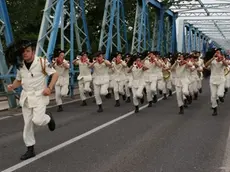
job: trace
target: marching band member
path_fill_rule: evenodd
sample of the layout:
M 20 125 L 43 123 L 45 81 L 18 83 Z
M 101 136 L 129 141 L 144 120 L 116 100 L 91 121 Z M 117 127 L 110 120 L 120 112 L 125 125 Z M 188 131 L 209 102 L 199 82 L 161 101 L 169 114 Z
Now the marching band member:
M 156 68 L 157 64 L 159 66 L 161 65 L 157 59 L 154 55 L 154 52 L 149 52 L 147 57 L 143 60 L 143 65 L 149 70 L 144 70 L 143 73 L 143 77 L 145 84 L 146 92 L 147 96 L 147 100 L 149 103 L 148 107 L 152 107 L 153 98 L 153 94 L 155 94 L 155 103 L 157 100 L 156 94 L 157 92 L 157 86 L 158 74 L 156 70 L 157 66 Z
M 143 77 L 143 72 L 148 69 L 142 64 L 140 56 L 133 57 L 134 61 L 135 60 L 129 70 L 129 72 L 132 72 L 133 79 L 132 81 L 132 85 L 133 101 L 135 108 L 135 113 L 138 113 L 139 111 L 139 101 L 137 100 L 141 100 L 141 103 L 144 103 L 144 99 L 143 92 L 145 85 L 145 83 Z
M 109 76 L 109 82 L 108 93 L 105 97 L 108 99 L 112 98 L 112 95 L 114 87 L 114 70 L 112 69 L 112 65 L 108 70 Z M 113 52 L 110 57 L 110 60 L 109 60 L 111 63 L 112 64 L 114 59 L 116 56 Z
M 93 68 L 94 72 L 93 71 L 94 78 L 93 82 L 94 88 L 94 93 L 96 101 L 96 105 L 97 104 L 99 108 L 97 112 L 103 112 L 101 95 L 107 96 L 106 95 L 108 94 L 109 80 L 109 75 L 108 70 L 110 66 L 111 68 L 111 63 L 107 60 L 104 59 L 104 55 L 103 53 L 99 51 L 96 55 L 96 60 L 89 66 Z
M 204 67 L 205 67 L 203 58 L 202 57 L 203 55 L 199 52 L 197 53 L 198 59 L 198 64 L 201 70 L 199 73 L 199 78 L 198 85 L 199 93 L 202 93 L 202 85 L 203 75 L 203 71 Z
M 126 78 L 124 83 L 125 85 L 125 92 L 127 99 L 126 98 L 126 103 L 130 103 L 131 101 L 130 97 L 131 95 L 131 91 L 130 91 L 132 87 L 132 74 L 130 73 L 128 73 L 129 67 L 126 65 L 125 72 L 125 76 Z M 125 57 L 125 61 L 126 63 L 127 65 L 128 64 L 131 58 L 131 55 L 130 54 L 126 54 Z
M 125 61 L 122 60 L 121 53 L 119 52 L 117 52 L 115 57 L 112 63 L 112 68 L 114 72 L 113 74 L 114 86 L 113 84 L 114 92 L 114 97 L 116 102 L 115 107 L 119 107 L 120 105 L 119 99 L 119 95 L 120 93 L 123 97 L 123 101 L 124 100 L 126 99 L 124 90 L 125 74 L 125 69 L 127 65 Z
M 81 107 L 82 106 L 87 106 L 85 93 L 88 92 L 91 97 L 92 95 L 92 91 L 90 87 L 91 82 L 92 80 L 91 69 L 90 67 L 91 63 L 89 61 L 88 54 L 87 52 L 83 52 L 80 54 L 80 58 L 78 57 L 72 62 L 74 65 L 78 65 L 79 67 L 79 74 L 77 78 L 79 87 L 80 97 L 82 101 Z
M 202 84 L 203 70 L 203 66 L 201 62 L 199 61 L 199 57 L 197 56 L 195 56 L 194 60 L 194 64 L 196 73 L 194 72 L 193 74 L 195 78 L 196 86 L 195 85 L 193 86 L 197 88 L 195 89 L 196 91 L 194 95 L 195 96 L 194 99 L 196 100 L 198 96 L 198 92 L 200 92 L 201 94 L 202 90 Z
M 191 64 L 192 67 L 189 70 L 190 75 L 190 79 L 189 90 L 191 97 L 190 99 L 192 99 L 193 96 L 195 101 L 196 99 L 197 101 L 198 95 L 198 82 L 197 82 L 199 79 L 198 75 L 198 71 L 197 68 L 199 67 L 198 64 L 196 64 L 194 57 L 194 55 L 190 55 L 189 64 Z
M 153 64 L 151 65 L 153 65 L 151 69 L 153 76 L 152 84 L 151 89 L 153 93 L 154 96 L 153 97 L 152 102 L 155 103 L 157 102 L 157 90 L 159 89 L 161 92 L 163 89 L 163 79 L 162 68 L 162 64 L 159 59 L 158 52 L 154 51 L 149 54 L 151 60 Z M 149 106 L 151 106 L 150 104 Z
M 63 96 L 67 96 L 68 92 L 69 82 L 69 68 L 70 66 L 68 61 L 64 59 L 65 53 L 63 50 L 58 50 L 56 56 L 56 57 L 53 61 L 53 66 L 58 73 L 59 77 L 55 85 L 55 96 L 56 102 L 58 106 L 57 112 L 59 112 L 63 111 L 62 102 L 62 98 Z
M 168 98 L 167 97 L 166 95 L 167 93 L 167 88 L 169 91 L 169 96 L 172 96 L 172 87 L 171 74 L 170 67 L 171 69 L 171 64 L 168 58 L 163 58 L 163 74 L 165 71 L 167 75 L 168 73 L 169 77 L 168 78 L 164 78 L 164 86 L 163 91 L 164 99 Z
M 227 71 L 225 75 L 226 80 L 225 83 L 225 95 L 227 93 L 230 86 L 230 71 L 229 73 L 230 69 L 230 59 L 228 58 L 223 57 L 227 60 L 225 60 L 228 65 L 228 67 L 226 67 L 226 71 Z
M 218 114 L 217 111 L 217 105 L 218 107 L 217 100 L 218 97 L 221 102 L 224 102 L 224 94 L 225 80 L 225 76 L 224 71 L 225 67 L 228 67 L 228 65 L 223 57 L 222 53 L 221 53 L 220 49 L 217 49 L 215 54 L 212 59 L 210 59 L 207 63 L 206 61 L 205 67 L 210 69 L 211 70 L 210 83 L 211 97 L 211 101 L 213 112 L 213 114 L 211 115 L 215 116 Z
M 15 50 L 13 43 L 6 52 L 7 58 L 13 58 L 9 56 L 15 56 L 14 59 L 18 56 L 23 60 L 19 63 L 23 65 L 11 64 L 18 66 L 16 78 L 12 84 L 8 85 L 8 91 L 11 91 L 21 86 L 22 86 L 22 90 L 19 102 L 22 108 L 22 112 L 24 121 L 24 125 L 23 136 L 24 142 L 27 147 L 27 152 L 19 158 L 22 160 L 26 160 L 35 156 L 34 147 L 35 143 L 34 128 L 34 124 L 40 126 L 48 125 L 50 131 L 55 131 L 55 122 L 51 114 L 46 114 L 46 107 L 49 103 L 49 97 L 54 86 L 58 78 L 58 74 L 45 58 L 35 56 L 35 45 L 29 41 L 26 40 L 18 42 L 22 45 L 21 46 L 18 52 L 13 53 Z M 46 79 L 47 75 L 51 76 L 52 74 L 52 78 L 47 88 Z
M 181 55 L 180 53 L 180 55 L 173 65 L 172 65 L 171 69 L 172 71 L 174 70 L 176 75 L 175 80 L 175 84 L 178 107 L 180 108 L 179 114 L 183 114 L 184 112 L 184 96 L 187 98 L 185 99 L 189 99 L 189 82 L 190 82 L 188 78 L 186 70 L 192 66 L 184 59 L 184 55 Z

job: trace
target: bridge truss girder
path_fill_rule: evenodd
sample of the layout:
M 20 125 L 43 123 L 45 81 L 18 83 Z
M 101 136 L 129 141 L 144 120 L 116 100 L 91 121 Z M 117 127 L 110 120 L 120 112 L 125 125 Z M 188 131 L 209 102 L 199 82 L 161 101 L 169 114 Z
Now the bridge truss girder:
M 159 3 L 158 1 L 154 0 L 143 0 L 138 2 L 136 8 L 136 12 L 135 23 L 133 33 L 133 38 L 131 50 L 131 53 L 140 52 L 144 51 L 145 50 L 155 50 L 159 51 L 163 55 L 164 55 L 169 52 L 175 52 L 176 50 L 176 26 L 175 22 L 176 18 L 176 14 L 169 10 L 165 10 L 164 6 Z M 149 14 L 153 8 L 155 12 L 154 14 L 154 18 L 150 21 Z
M 5 0 L 0 0 L 0 83 L 5 93 L 8 94 L 7 88 L 6 85 L 12 83 L 11 78 L 15 78 L 16 72 L 16 70 L 14 66 L 12 66 L 8 67 L 8 66 L 6 63 L 6 61 L 3 48 L 3 44 L 4 42 L 5 46 L 8 46 L 14 41 L 13 38 L 12 30 L 9 17 L 8 14 L 8 12 Z M 14 95 L 8 95 L 8 99 L 9 107 L 12 108 L 17 107 L 17 104 L 16 99 Z M 1 36 L 4 35 L 3 37 Z
M 228 25 L 230 25 L 229 19 L 230 17 L 230 2 L 217 2 L 211 3 L 207 2 L 207 4 L 205 0 L 199 0 L 195 1 L 187 2 L 189 1 L 183 1 L 179 3 L 175 3 L 169 8 L 172 10 L 176 12 L 178 12 L 178 19 L 183 20 L 188 26 L 186 27 L 191 27 L 196 29 L 198 30 L 207 37 L 214 42 L 215 42 L 215 45 L 220 46 L 225 49 L 229 49 L 229 44 L 230 40 L 229 35 L 229 29 Z M 217 36 L 214 37 L 214 35 L 218 35 L 221 39 L 216 39 Z M 219 41 L 219 44 L 216 42 Z M 184 26 L 179 26 L 182 27 Z
M 38 40 L 37 44 L 36 53 L 37 56 L 45 56 L 50 61 L 52 60 L 53 54 L 57 41 L 58 33 L 60 33 L 60 38 L 61 46 L 60 48 L 65 50 L 65 56 L 69 57 L 70 63 L 70 95 L 73 96 L 74 82 L 75 75 L 78 71 L 75 70 L 72 61 L 74 60 L 75 52 L 75 46 L 79 52 L 80 51 L 84 50 L 90 53 L 91 49 L 89 38 L 87 25 L 86 20 L 85 7 L 84 0 L 47 0 L 45 6 L 43 17 L 42 21 Z M 76 46 L 74 45 L 76 41 Z
M 128 52 L 127 28 L 126 26 L 125 17 L 125 11 L 123 3 L 123 0 L 106 0 L 105 5 L 104 14 L 102 24 L 99 46 L 99 50 L 101 50 L 105 49 L 106 51 L 106 56 L 107 60 L 110 56 L 110 53 L 115 50 L 118 51 Z

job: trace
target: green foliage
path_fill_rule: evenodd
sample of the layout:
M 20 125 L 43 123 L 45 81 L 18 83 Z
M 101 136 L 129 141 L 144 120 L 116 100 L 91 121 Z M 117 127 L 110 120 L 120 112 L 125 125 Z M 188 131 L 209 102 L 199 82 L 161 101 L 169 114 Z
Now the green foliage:
M 23 38 L 37 40 L 38 36 L 43 14 L 43 8 L 44 10 L 46 0 L 6 0 L 13 31 L 14 38 L 19 39 Z M 101 24 L 102 22 L 105 4 L 105 0 L 85 0 L 86 15 L 89 34 L 90 39 L 91 43 L 92 51 L 93 52 L 97 51 L 100 37 Z M 126 19 L 126 24 L 127 28 L 131 25 L 133 28 L 134 24 L 137 0 L 124 0 L 125 15 Z M 151 28 L 153 28 L 155 17 L 155 9 L 151 7 L 150 10 L 150 22 Z M 132 34 L 133 30 L 127 30 L 128 40 L 130 42 L 132 42 Z M 168 0 L 163 0 L 163 2 L 167 8 L 174 1 Z M 57 46 L 61 43 L 58 35 L 57 42 Z M 76 52 L 77 54 L 77 49 Z

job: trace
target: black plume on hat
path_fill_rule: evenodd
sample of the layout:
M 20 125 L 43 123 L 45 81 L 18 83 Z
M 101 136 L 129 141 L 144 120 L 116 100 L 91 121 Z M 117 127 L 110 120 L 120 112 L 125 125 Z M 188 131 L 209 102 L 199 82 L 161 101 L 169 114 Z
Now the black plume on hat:
M 84 51 L 83 50 L 80 54 L 81 56 L 86 55 L 88 56 L 90 54 L 88 52 Z
M 18 70 L 21 66 L 22 68 L 22 63 L 23 59 L 22 54 L 25 48 L 30 47 L 30 46 L 34 48 L 36 47 L 36 41 L 24 40 L 18 40 L 20 41 L 16 41 L 12 43 L 6 48 L 5 52 L 6 62 L 11 65 L 16 66 Z
M 95 53 L 95 57 L 99 57 L 100 55 L 104 55 L 104 52 L 103 51 L 99 51 Z

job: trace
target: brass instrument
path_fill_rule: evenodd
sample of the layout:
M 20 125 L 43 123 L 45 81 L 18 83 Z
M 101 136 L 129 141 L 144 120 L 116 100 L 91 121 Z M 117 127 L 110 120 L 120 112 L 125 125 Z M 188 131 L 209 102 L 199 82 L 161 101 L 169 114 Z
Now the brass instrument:
M 229 74 L 230 70 L 227 66 L 224 70 L 225 77 L 226 76 Z
M 202 72 L 197 71 L 197 74 L 200 79 L 202 76 Z
M 170 78 L 171 74 L 172 73 L 168 70 L 164 69 L 162 71 L 164 80 L 166 80 Z M 164 61 L 162 61 L 163 67 L 163 68 L 167 68 L 167 67 Z
M 165 80 L 169 79 L 171 75 L 170 71 L 166 70 L 164 70 L 162 71 L 164 80 Z

